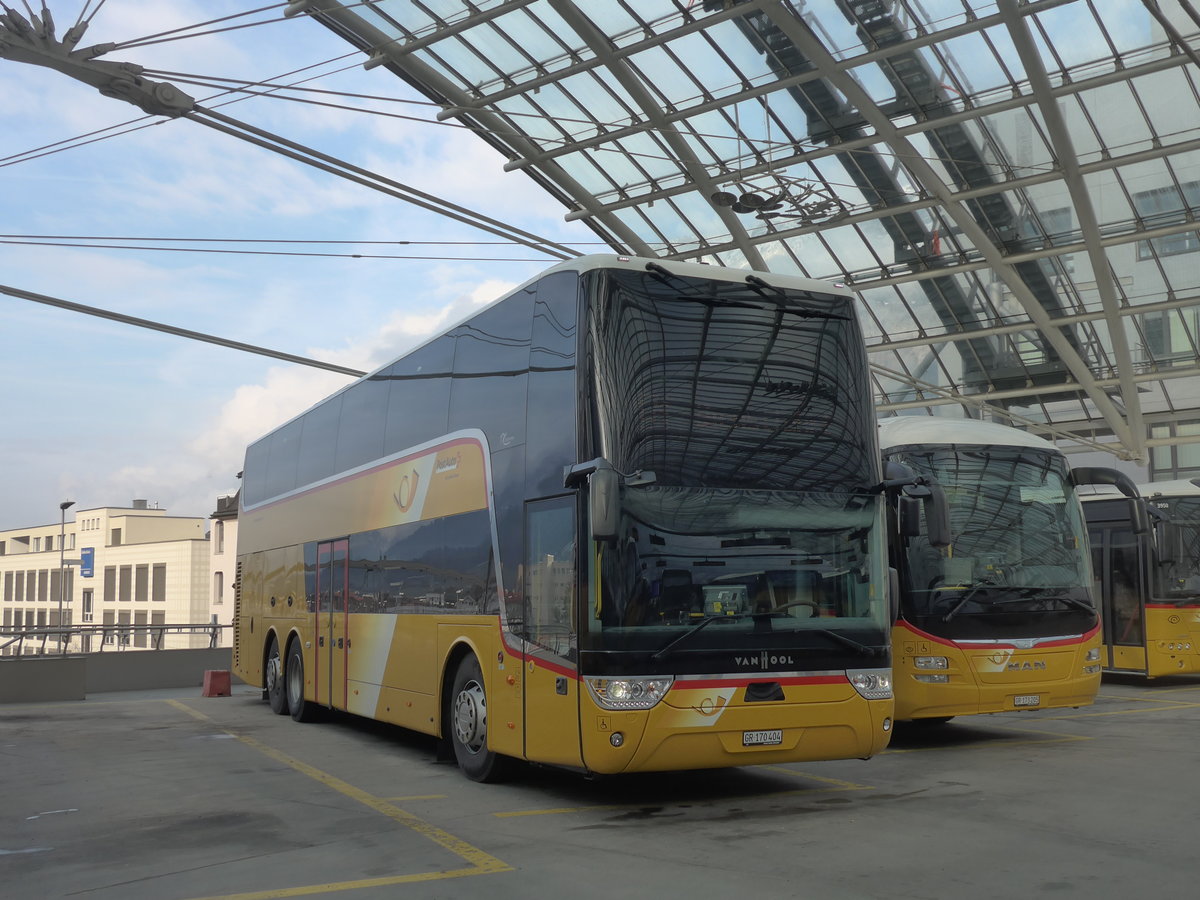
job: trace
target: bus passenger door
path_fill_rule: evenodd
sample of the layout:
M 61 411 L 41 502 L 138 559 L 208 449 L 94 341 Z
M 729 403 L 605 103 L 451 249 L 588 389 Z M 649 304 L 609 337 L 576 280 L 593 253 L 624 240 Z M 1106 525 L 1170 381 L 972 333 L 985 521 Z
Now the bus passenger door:
M 1112 670 L 1144 670 L 1146 663 L 1144 644 L 1145 601 L 1149 587 L 1140 542 L 1130 529 L 1125 527 L 1105 527 L 1093 531 L 1092 538 L 1094 575 L 1099 583 L 1105 651 L 1107 655 L 1104 668 Z
M 577 661 L 577 624 L 574 619 L 576 584 L 576 515 L 574 498 L 569 496 L 527 503 L 525 522 L 525 560 L 523 577 L 525 657 L 524 688 L 525 756 L 532 761 L 575 767 L 582 765 L 579 723 L 579 683 Z
M 347 656 L 348 540 L 319 543 L 317 551 L 317 580 L 316 643 L 314 675 L 316 702 L 322 705 L 345 709 L 347 700 Z

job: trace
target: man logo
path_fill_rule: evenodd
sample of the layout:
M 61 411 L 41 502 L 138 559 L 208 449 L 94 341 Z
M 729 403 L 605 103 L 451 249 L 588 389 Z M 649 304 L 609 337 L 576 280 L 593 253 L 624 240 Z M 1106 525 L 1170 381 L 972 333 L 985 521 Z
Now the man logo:
M 1007 667 L 1007 671 L 1039 671 L 1046 670 L 1047 666 L 1044 661 L 1036 660 L 1031 661 L 1021 661 L 1009 663 Z

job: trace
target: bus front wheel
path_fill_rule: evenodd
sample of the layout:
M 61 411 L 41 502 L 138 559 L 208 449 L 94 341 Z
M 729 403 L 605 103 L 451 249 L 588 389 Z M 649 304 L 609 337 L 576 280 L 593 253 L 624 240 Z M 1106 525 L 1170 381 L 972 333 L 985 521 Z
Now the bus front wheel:
M 284 677 L 283 662 L 277 638 L 272 635 L 269 645 L 265 670 L 265 680 L 267 697 L 271 710 L 275 713 L 281 715 L 287 714 L 289 709 Z
M 312 721 L 316 717 L 317 709 L 316 705 L 304 699 L 304 686 L 305 682 L 303 653 L 299 640 L 293 640 L 289 648 L 285 670 L 287 706 L 293 719 L 298 722 Z
M 459 664 L 456 670 L 450 700 L 450 738 L 458 765 L 467 777 L 476 782 L 488 782 L 500 780 L 506 767 L 504 758 L 487 749 L 487 698 L 481 669 L 475 655 L 467 655 Z

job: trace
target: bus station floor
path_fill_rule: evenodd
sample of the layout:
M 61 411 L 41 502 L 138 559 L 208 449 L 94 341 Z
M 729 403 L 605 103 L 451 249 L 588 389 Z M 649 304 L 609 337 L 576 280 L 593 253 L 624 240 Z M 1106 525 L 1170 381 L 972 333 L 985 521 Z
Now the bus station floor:
M 236 684 L 231 697 L 201 697 L 199 689 L 96 695 L 80 702 L 0 705 L 0 898 L 98 900 L 331 897 L 359 900 L 386 898 L 675 898 L 1102 898 L 1195 896 L 1200 864 L 1196 851 L 1200 714 L 1200 679 L 1147 682 L 1107 679 L 1094 707 L 958 719 L 942 726 L 900 727 L 887 751 L 873 759 L 586 780 L 578 774 L 524 766 L 504 785 L 476 785 L 436 758 L 433 739 L 344 715 L 302 725 L 271 714 L 257 690 Z

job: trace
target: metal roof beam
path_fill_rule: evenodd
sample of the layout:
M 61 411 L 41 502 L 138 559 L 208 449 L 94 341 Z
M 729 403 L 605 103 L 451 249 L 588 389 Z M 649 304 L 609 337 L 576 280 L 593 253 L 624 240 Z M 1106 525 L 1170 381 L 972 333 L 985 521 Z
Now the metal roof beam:
M 1094 274 L 1117 366 L 1120 394 L 1133 444 L 1131 449 L 1139 460 L 1145 457 L 1145 434 L 1141 416 L 1141 406 L 1133 380 L 1132 360 L 1128 340 L 1121 321 L 1118 294 L 1102 243 L 1102 238 L 1091 197 L 1076 159 L 1076 152 L 1066 123 L 1051 90 L 1049 77 L 1024 20 L 1019 14 L 1015 0 L 999 0 L 999 10 L 1023 64 L 1034 96 L 1047 128 L 1054 155 L 1067 186 Z
M 927 389 L 941 395 L 924 401 L 882 402 L 875 404 L 878 411 L 896 411 L 963 402 L 964 398 L 975 398 L 967 401 L 973 405 L 975 400 L 982 399 L 986 402 L 993 402 L 997 400 L 1014 400 L 1033 399 L 1042 395 L 1069 392 L 1083 392 L 1083 385 L 1076 382 L 1065 382 L 1056 384 L 1043 385 L 1000 391 L 990 391 L 985 394 L 964 394 L 951 387 L 931 386 Z M 1194 365 L 1133 374 L 1136 384 L 1147 384 L 1200 376 L 1200 365 Z M 1116 389 L 1120 383 L 1118 378 L 1093 378 L 1092 383 L 1100 389 Z
M 1069 82 L 1051 89 L 1055 98 L 1070 96 L 1131 79 L 1188 65 L 1187 58 L 1177 54 L 1137 66 L 1129 67 L 1089 79 Z M 984 106 L 974 106 L 936 118 L 927 119 L 898 128 L 898 134 L 908 137 L 948 125 L 966 122 L 1034 105 L 1036 99 L 1026 93 Z M 853 151 L 879 143 L 878 135 L 873 134 L 785 157 L 773 158 L 769 167 L 765 164 L 739 169 L 738 175 L 748 179 L 777 170 Z M 668 114 L 667 119 L 672 122 L 709 112 L 793 85 L 793 81 L 815 81 L 820 75 L 807 73 L 802 79 L 782 79 L 762 88 L 748 90 L 714 101 Z M 643 124 L 613 131 L 572 143 L 567 147 L 544 151 L 531 159 L 531 163 L 541 162 L 563 154 L 591 148 L 647 129 L 648 125 Z M 692 188 L 686 183 L 603 205 L 606 212 L 623 209 L 689 192 Z M 1057 179 L 1058 172 L 1031 177 L 1031 183 Z M 568 213 L 568 219 L 586 217 L 586 212 Z M 1023 178 L 999 184 L 998 189 L 1005 189 Z M 519 160 L 509 164 L 513 169 L 522 167 Z
M 353 34 L 369 48 L 379 49 L 387 59 L 386 64 L 424 84 L 455 103 L 466 99 L 465 93 L 441 74 L 412 55 L 397 52 L 393 59 L 390 37 L 335 0 L 314 0 L 311 5 L 311 12 L 335 24 L 337 29 Z M 655 256 L 659 255 L 636 233 L 615 216 L 610 216 L 596 206 L 591 194 L 564 171 L 555 166 L 547 175 L 573 201 L 581 206 L 594 209 L 597 220 L 601 222 L 636 255 Z M 478 121 L 487 129 L 503 134 L 517 152 L 535 152 L 536 146 L 523 135 L 515 134 L 500 117 L 490 112 L 482 111 L 477 114 Z
M 918 337 L 899 340 L 890 340 L 878 343 L 867 343 L 868 353 L 894 352 L 919 347 L 927 347 L 932 341 L 952 343 L 971 339 L 978 336 L 991 336 L 1011 334 L 1029 331 L 1035 327 L 1033 322 L 1025 321 L 1006 325 L 989 326 L 969 332 L 927 332 Z M 1120 319 L 1192 307 L 1200 308 L 1200 295 L 1186 298 L 1121 307 L 1116 311 Z M 1057 324 L 1068 326 L 1108 319 L 1109 314 L 1105 311 L 1060 316 L 1052 320 Z
M 570 0 L 547 0 L 550 6 L 583 40 L 596 56 L 604 61 L 609 71 L 667 143 L 697 190 L 707 197 L 718 190 L 718 184 L 710 178 L 706 170 L 684 138 L 666 121 L 664 112 L 646 87 L 641 77 L 625 59 L 617 59 L 608 40 L 590 20 Z M 766 262 L 748 237 L 736 214 L 730 208 L 716 208 L 717 213 L 733 238 L 733 243 L 752 269 L 763 270 L 767 268 Z
M 853 77 L 836 69 L 828 51 L 799 19 L 780 6 L 765 8 L 765 13 L 847 99 L 887 145 L 907 159 L 906 165 L 916 178 L 943 206 L 947 215 L 963 232 L 1021 304 L 1048 343 L 1104 417 L 1119 439 L 1128 447 L 1139 447 L 1141 442 L 1135 440 L 1121 411 L 1097 385 L 1086 363 L 1004 256 L 965 206 L 952 198 L 950 188 L 910 142 L 899 135 L 891 121 Z

